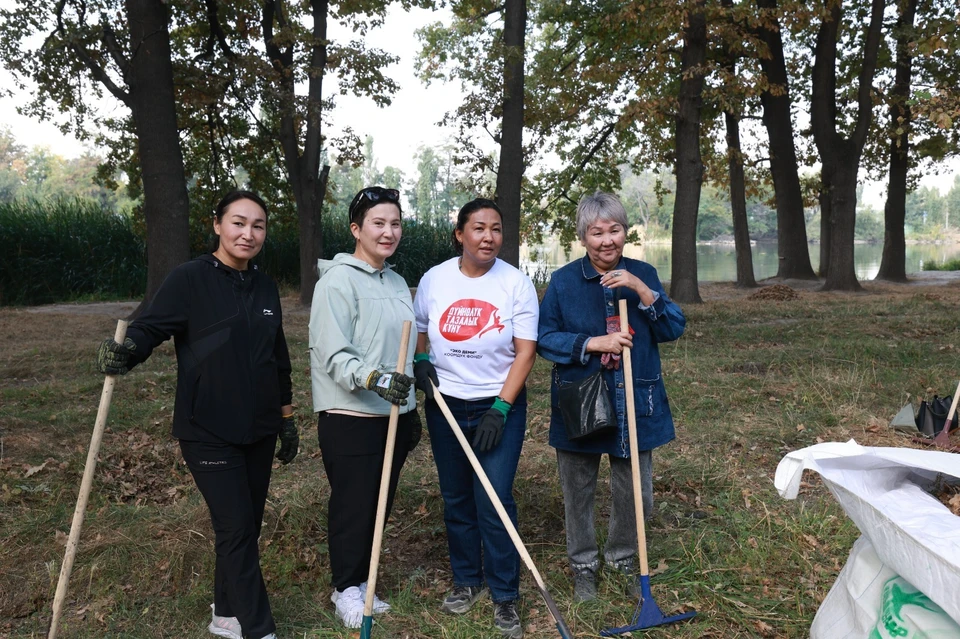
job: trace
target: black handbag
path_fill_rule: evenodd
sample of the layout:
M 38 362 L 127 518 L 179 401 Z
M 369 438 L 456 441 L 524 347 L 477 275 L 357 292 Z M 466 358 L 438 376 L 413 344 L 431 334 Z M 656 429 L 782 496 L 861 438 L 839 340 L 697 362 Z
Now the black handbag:
M 933 399 L 929 401 L 925 400 L 921 401 L 916 420 L 917 428 L 924 437 L 932 438 L 942 431 L 952 403 L 952 396 L 940 397 L 935 395 Z M 955 414 L 948 430 L 956 429 L 958 424 L 958 415 Z
M 558 388 L 558 403 L 568 439 L 574 441 L 590 438 L 615 429 L 617 424 L 609 396 L 608 388 L 601 370 L 581 380 L 570 382 L 560 381 L 555 368 L 554 373 Z

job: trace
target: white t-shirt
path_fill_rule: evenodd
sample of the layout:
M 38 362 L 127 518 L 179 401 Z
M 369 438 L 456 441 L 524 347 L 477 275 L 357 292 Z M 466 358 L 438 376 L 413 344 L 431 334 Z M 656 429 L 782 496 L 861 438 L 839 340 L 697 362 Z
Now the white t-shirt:
M 428 333 L 430 360 L 436 367 L 440 391 L 446 395 L 469 400 L 496 396 L 502 388 L 515 357 L 514 338 L 536 341 L 538 334 L 539 305 L 535 289 L 528 276 L 499 258 L 488 272 L 478 278 L 467 277 L 459 269 L 458 258 L 452 258 L 430 269 L 421 280 L 413 303 L 418 333 Z

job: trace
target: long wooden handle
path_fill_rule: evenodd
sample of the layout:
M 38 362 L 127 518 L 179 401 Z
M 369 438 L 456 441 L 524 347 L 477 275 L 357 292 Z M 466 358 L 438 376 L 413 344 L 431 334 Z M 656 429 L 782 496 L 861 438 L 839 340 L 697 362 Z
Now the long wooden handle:
M 455 418 L 451 412 L 437 386 L 431 381 L 434 399 L 445 417 L 503 524 L 519 554 L 533 576 L 538 589 L 543 596 L 549 611 L 562 637 L 567 638 L 572 637 L 555 603 L 547 590 L 544 582 L 531 557 L 501 501 Z
M 958 407 L 958 400 L 960 400 L 960 385 L 959 383 L 952 401 L 952 403 L 947 416 L 945 424 L 949 424 L 953 419 L 957 411 Z M 945 426 L 946 429 L 949 426 Z
M 949 446 L 949 441 L 950 425 L 956 414 L 958 407 L 958 399 L 960 399 L 960 385 L 959 383 L 942 429 L 940 433 L 934 438 L 934 443 L 940 446 Z
M 396 439 L 400 407 L 396 404 L 391 404 L 389 419 L 386 445 L 382 470 L 374 534 L 364 607 L 364 617 L 370 618 L 372 614 L 385 519 Z M 406 364 L 408 345 L 412 327 L 412 322 L 406 320 L 403 324 L 396 371 L 400 373 L 404 372 Z
M 66 595 L 89 497 L 105 426 L 109 412 L 113 391 L 117 375 L 107 375 L 104 380 L 101 397 L 83 474 L 78 498 L 73 518 L 53 604 L 53 611 L 47 639 L 54 639 L 57 633 L 59 621 Z M 128 322 L 119 319 L 114 337 L 115 342 L 122 344 L 125 339 Z
M 628 427 L 628 432 L 636 523 L 637 527 L 638 549 L 641 576 L 649 576 L 649 571 L 645 535 L 645 530 L 639 462 L 639 454 L 637 438 L 637 427 L 631 355 L 631 348 L 625 348 L 622 352 L 621 357 L 625 382 L 625 387 Z M 629 326 L 627 314 L 627 300 L 620 299 L 619 308 L 621 332 L 629 332 Z

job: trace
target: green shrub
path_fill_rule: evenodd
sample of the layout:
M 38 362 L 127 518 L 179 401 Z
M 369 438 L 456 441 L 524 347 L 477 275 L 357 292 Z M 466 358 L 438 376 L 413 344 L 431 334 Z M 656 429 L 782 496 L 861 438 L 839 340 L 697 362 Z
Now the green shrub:
M 0 204 L 0 240 L 5 249 L 0 258 L 0 305 L 28 305 L 87 299 L 136 299 L 144 295 L 147 270 L 143 240 L 128 217 L 107 211 L 95 202 L 76 200 L 24 201 Z M 403 227 L 403 237 L 397 252 L 390 261 L 411 287 L 416 287 L 427 269 L 454 255 L 450 239 L 452 227 L 449 223 L 433 225 L 406 220 Z M 269 226 L 264 247 L 256 263 L 283 287 L 299 288 L 299 230 L 296 224 L 282 223 Z M 324 257 L 328 259 L 341 252 L 353 253 L 355 242 L 347 226 L 325 214 L 322 221 L 324 232 Z M 191 248 L 195 254 L 207 250 L 212 235 L 205 236 L 199 224 L 191 228 Z
M 133 233 L 129 218 L 105 210 L 94 201 L 58 199 L 49 201 L 21 200 L 0 204 L 0 244 L 4 249 L 0 256 L 0 305 L 24 305 L 76 300 L 90 297 L 127 299 L 142 296 L 145 290 L 146 266 L 143 241 Z
M 942 263 L 932 262 L 925 262 L 922 267 L 922 270 L 927 271 L 955 271 L 960 270 L 960 259 L 952 259 Z

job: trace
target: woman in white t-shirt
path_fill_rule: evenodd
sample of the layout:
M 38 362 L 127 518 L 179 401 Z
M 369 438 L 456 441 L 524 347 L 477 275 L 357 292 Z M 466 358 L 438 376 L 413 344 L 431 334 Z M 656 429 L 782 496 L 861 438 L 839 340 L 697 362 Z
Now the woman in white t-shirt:
M 464 614 L 488 589 L 495 606 L 494 624 L 504 636 L 517 639 L 524 634 L 516 609 L 520 564 L 518 553 L 432 394 L 431 379 L 438 387 L 515 525 L 517 520 L 512 488 L 526 429 L 526 402 L 525 381 L 535 361 L 539 312 L 537 295 L 529 277 L 497 257 L 502 244 L 502 213 L 492 200 L 478 198 L 461 207 L 452 240 L 459 255 L 430 269 L 420 282 L 414 303 L 418 334 L 414 368 L 417 385 L 427 396 L 425 414 L 439 476 L 454 587 L 440 608 L 451 614 Z

